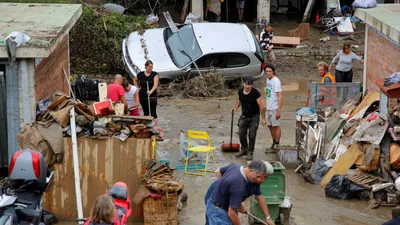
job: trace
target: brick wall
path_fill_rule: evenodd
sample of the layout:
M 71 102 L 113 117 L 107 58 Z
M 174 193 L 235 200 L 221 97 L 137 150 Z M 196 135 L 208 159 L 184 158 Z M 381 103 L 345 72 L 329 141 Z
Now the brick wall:
M 389 77 L 393 72 L 400 72 L 400 49 L 399 45 L 396 45 L 388 40 L 376 31 L 376 30 L 369 28 L 368 33 L 368 43 L 367 52 L 368 50 L 367 59 L 367 77 L 366 84 L 368 90 L 377 90 L 379 89 L 375 83 L 377 79 Z
M 63 67 L 68 76 L 69 74 L 69 39 L 67 35 L 58 45 L 48 58 L 42 59 L 35 69 L 35 94 L 36 101 L 47 97 L 52 94 L 56 91 L 60 91 L 65 93 L 69 96 L 69 90 L 68 83 L 63 72 Z

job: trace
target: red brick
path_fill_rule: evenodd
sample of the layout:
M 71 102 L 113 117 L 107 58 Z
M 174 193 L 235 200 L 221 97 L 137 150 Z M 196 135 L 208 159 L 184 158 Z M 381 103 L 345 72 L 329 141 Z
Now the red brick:
M 367 66 L 366 70 L 367 76 L 366 84 L 368 90 L 378 90 L 376 83 L 375 85 L 376 80 L 383 78 L 389 77 L 392 73 L 400 71 L 400 53 L 400 48 L 387 40 L 375 32 L 371 28 L 368 31 L 368 45 L 367 49 L 368 53 Z
M 69 39 L 67 35 L 58 45 L 55 50 L 51 53 L 49 57 L 44 59 L 36 66 L 35 71 L 35 94 L 36 101 L 45 98 L 50 95 L 57 91 L 65 92 L 69 96 L 69 89 L 68 84 L 63 71 L 63 67 L 69 78 L 69 43 Z

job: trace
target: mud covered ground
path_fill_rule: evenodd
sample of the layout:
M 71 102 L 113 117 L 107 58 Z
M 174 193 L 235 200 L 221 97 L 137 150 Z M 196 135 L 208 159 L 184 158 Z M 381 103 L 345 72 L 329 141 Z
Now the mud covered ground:
M 179 130 L 187 131 L 188 129 L 203 130 L 208 132 L 213 143 L 217 148 L 216 154 L 218 166 L 223 166 L 234 162 L 247 163 L 244 158 L 237 159 L 232 153 L 224 153 L 220 151 L 220 147 L 223 142 L 229 142 L 230 128 L 230 111 L 234 106 L 236 98 L 236 92 L 232 90 L 232 95 L 228 97 L 203 100 L 192 100 L 173 98 L 160 98 L 158 112 L 160 120 L 160 125 L 164 128 L 166 140 L 159 144 L 160 158 L 169 159 L 173 166 L 185 164 L 179 160 Z M 285 173 L 286 179 L 286 194 L 292 198 L 293 208 L 291 214 L 290 224 L 303 225 L 315 225 L 319 224 L 330 225 L 371 225 L 381 224 L 389 218 L 392 208 L 369 209 L 368 202 L 359 200 L 338 200 L 325 197 L 324 191 L 320 186 L 306 183 L 299 174 L 295 174 L 292 169 L 287 169 Z M 282 130 L 281 144 L 293 145 L 295 141 L 295 112 L 297 108 L 305 106 L 307 90 L 306 85 L 310 80 L 319 81 L 319 77 L 316 71 L 316 62 L 306 59 L 296 60 L 284 58 L 277 58 L 277 75 L 281 80 L 283 87 L 283 104 L 281 124 Z M 179 214 L 180 224 L 187 225 L 203 225 L 205 212 L 204 197 L 208 187 L 216 178 L 213 174 L 209 174 L 205 177 L 184 176 L 183 171 L 176 171 L 177 176 L 185 181 L 185 191 L 190 195 L 187 204 Z M 260 126 L 257 136 L 255 158 L 266 160 L 275 160 L 275 155 L 267 155 L 263 152 L 266 147 L 270 146 L 272 141 L 269 132 L 266 127 Z M 354 63 L 354 81 L 361 81 L 363 65 Z M 240 115 L 240 111 L 235 114 L 233 143 L 239 143 L 237 132 L 237 121 Z M 262 93 L 265 88 L 265 78 L 255 82 L 254 87 L 259 89 Z M 247 224 L 247 216 L 242 216 L 243 224 Z M 340 46 L 340 43 L 330 43 L 334 45 Z

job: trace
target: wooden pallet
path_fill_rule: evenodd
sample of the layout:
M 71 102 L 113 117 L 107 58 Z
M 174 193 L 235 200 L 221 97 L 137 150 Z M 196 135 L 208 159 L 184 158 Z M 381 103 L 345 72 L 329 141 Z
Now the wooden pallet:
M 349 181 L 355 184 L 363 187 L 370 190 L 372 185 L 375 183 L 380 182 L 386 182 L 386 180 L 382 178 L 375 176 L 371 174 L 360 171 L 358 171 L 357 174 L 347 175 L 346 176 L 347 179 L 349 179 Z
M 274 48 L 296 48 L 296 46 L 300 44 L 300 38 L 298 37 L 292 37 L 278 36 L 274 36 L 272 40 L 272 45 L 273 43 Z

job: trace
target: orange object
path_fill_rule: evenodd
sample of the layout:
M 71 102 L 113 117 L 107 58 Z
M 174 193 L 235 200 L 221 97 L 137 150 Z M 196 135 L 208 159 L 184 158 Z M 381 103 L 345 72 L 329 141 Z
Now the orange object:
M 334 105 L 336 102 L 336 88 L 332 86 L 332 87 L 321 86 L 320 89 L 320 93 L 323 98 L 324 99 L 320 100 L 320 105 L 325 106 Z M 327 74 L 322 78 L 321 83 L 325 83 L 325 79 L 328 78 L 330 79 L 331 83 L 336 83 L 335 77 L 331 74 Z
M 94 103 L 93 106 L 95 113 L 96 116 L 104 116 L 112 114 L 114 114 L 114 108 L 110 99 L 100 102 L 96 103 Z

